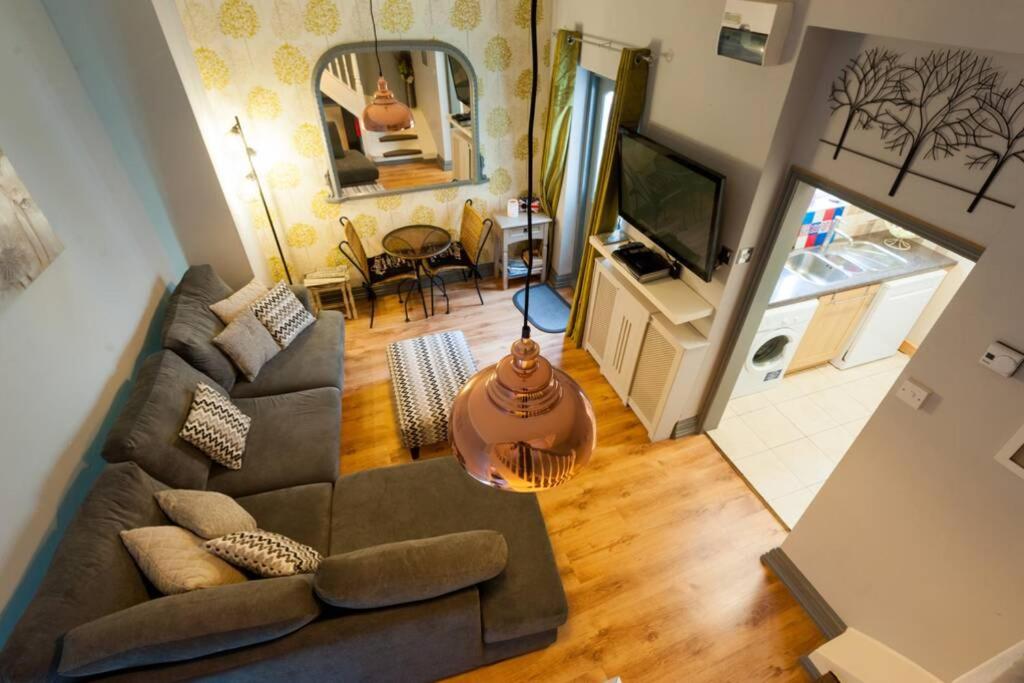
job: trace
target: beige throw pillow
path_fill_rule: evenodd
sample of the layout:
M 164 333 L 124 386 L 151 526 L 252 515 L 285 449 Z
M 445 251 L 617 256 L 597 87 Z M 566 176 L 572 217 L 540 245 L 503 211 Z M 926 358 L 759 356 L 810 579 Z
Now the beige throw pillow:
M 156 526 L 120 531 L 121 539 L 143 573 L 161 594 L 172 595 L 198 589 L 244 582 L 247 578 L 232 566 L 204 549 L 204 540 L 184 529 L 174 526 Z
M 159 505 L 166 515 L 175 523 L 204 539 L 210 539 L 241 531 L 254 531 L 257 527 L 256 520 L 236 501 L 220 492 L 180 489 L 165 489 L 154 494 Z
M 248 310 L 251 304 L 267 294 L 269 290 L 260 282 L 254 279 L 229 297 L 210 305 L 210 309 L 227 325 L 244 312 Z
M 281 349 L 266 327 L 259 321 L 251 310 L 247 310 L 235 318 L 213 341 L 231 359 L 248 381 L 254 381 L 263 365 L 274 357 Z

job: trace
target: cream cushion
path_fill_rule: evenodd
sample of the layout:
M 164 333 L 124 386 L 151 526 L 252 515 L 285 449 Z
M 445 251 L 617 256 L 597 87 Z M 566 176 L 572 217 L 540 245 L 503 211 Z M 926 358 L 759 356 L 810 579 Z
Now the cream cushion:
M 175 523 L 204 539 L 210 539 L 241 531 L 251 531 L 257 528 L 256 520 L 237 502 L 223 493 L 208 491 L 181 489 L 164 489 L 153 494 L 163 512 Z
M 120 537 L 139 568 L 158 591 L 165 595 L 179 594 L 193 590 L 244 582 L 247 578 L 239 571 L 203 548 L 204 540 L 185 529 L 174 526 L 154 526 L 120 531 Z
M 248 310 L 252 303 L 258 300 L 267 294 L 269 290 L 260 282 L 256 278 L 227 298 L 212 304 L 209 307 L 226 325 L 230 323 L 242 313 Z

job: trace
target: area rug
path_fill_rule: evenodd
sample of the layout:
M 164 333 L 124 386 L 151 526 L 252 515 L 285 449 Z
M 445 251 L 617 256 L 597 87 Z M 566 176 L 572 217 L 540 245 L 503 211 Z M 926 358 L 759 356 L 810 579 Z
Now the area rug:
M 476 365 L 462 331 L 456 330 L 391 343 L 386 350 L 388 366 L 390 371 L 402 445 L 411 450 L 413 459 L 418 457 L 420 447 L 445 441 L 448 437 L 448 413 L 452 402 L 463 385 L 476 371 Z
M 560 333 L 566 330 L 570 312 L 570 306 L 557 292 L 545 283 L 530 286 L 530 302 L 529 321 L 539 330 L 550 333 Z M 513 302 L 517 309 L 524 311 L 525 288 L 516 292 L 513 297 Z

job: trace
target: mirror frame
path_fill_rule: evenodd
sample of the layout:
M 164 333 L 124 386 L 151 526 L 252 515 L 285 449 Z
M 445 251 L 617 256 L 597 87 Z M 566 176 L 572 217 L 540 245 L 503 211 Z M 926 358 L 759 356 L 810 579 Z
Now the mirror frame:
M 469 57 L 456 46 L 438 40 L 382 40 L 377 43 L 381 51 L 422 50 L 447 52 L 461 59 L 472 79 L 473 143 L 476 156 L 476 173 L 474 178 L 443 183 L 437 183 L 410 188 L 395 189 L 349 197 L 340 197 L 340 188 L 334 166 L 330 159 L 331 147 L 320 84 L 321 76 L 327 65 L 340 53 L 361 53 L 374 51 L 376 44 L 372 41 L 339 44 L 325 50 L 317 60 L 313 69 L 312 88 L 327 156 L 329 195 L 326 201 L 334 203 L 393 195 L 429 191 L 445 188 L 485 184 L 489 179 L 484 170 L 484 159 L 480 150 L 480 139 L 478 81 L 477 73 Z

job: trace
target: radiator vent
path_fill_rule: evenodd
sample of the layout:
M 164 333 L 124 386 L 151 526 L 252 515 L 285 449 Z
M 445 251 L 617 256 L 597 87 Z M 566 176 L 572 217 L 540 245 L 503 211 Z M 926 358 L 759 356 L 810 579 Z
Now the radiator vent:
M 604 358 L 616 294 L 616 290 L 612 282 L 599 271 L 594 278 L 595 291 L 590 312 L 591 319 L 589 334 L 589 342 L 592 351 L 600 361 Z
M 630 392 L 630 405 L 650 423 L 656 419 L 659 405 L 669 384 L 674 379 L 670 375 L 677 351 L 670 340 L 666 338 L 658 326 L 652 324 L 647 327 L 636 368 Z

